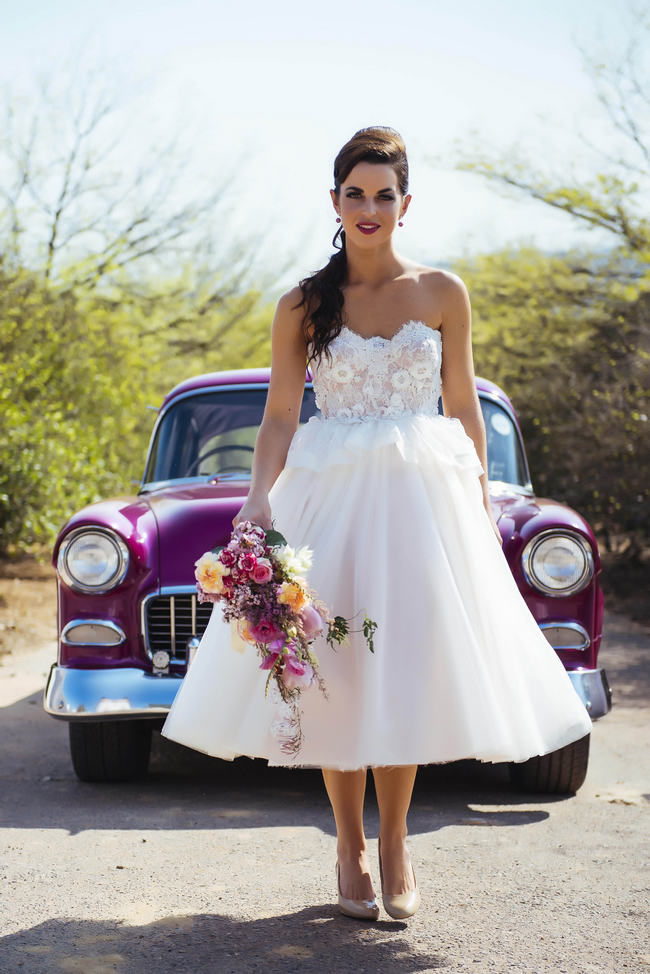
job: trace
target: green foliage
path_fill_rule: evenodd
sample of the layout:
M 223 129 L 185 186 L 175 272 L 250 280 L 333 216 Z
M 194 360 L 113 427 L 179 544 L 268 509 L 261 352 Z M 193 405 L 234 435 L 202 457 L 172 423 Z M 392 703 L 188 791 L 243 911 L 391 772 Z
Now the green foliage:
M 40 276 L 24 271 L 0 272 L 0 555 L 12 550 L 28 550 L 32 545 L 51 544 L 68 517 L 79 508 L 108 496 L 133 494 L 141 474 L 155 413 L 146 409 L 147 404 L 157 405 L 175 384 L 193 374 L 269 362 L 268 311 L 258 307 L 259 295 L 244 292 L 205 308 L 183 281 L 169 282 L 170 301 L 152 285 L 109 295 L 68 289 L 64 284 L 50 285 Z
M 650 535 L 650 451 L 647 444 L 650 419 L 650 266 L 631 258 L 626 248 L 605 257 L 572 252 L 562 256 L 549 256 L 529 247 L 466 260 L 455 268 L 469 286 L 473 309 L 473 342 L 476 373 L 500 384 L 512 399 L 522 425 L 534 485 L 538 494 L 559 499 L 580 511 L 605 538 L 618 534 L 632 535 L 637 550 Z

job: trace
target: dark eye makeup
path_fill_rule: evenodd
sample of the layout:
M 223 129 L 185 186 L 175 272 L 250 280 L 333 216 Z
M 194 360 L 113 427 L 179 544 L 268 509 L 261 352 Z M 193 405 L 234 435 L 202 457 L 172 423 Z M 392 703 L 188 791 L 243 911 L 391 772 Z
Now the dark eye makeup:
M 379 197 L 387 201 L 392 201 L 396 198 L 392 195 L 384 193 L 379 193 Z M 351 190 L 346 193 L 346 198 L 353 198 L 359 195 L 359 191 L 355 190 Z

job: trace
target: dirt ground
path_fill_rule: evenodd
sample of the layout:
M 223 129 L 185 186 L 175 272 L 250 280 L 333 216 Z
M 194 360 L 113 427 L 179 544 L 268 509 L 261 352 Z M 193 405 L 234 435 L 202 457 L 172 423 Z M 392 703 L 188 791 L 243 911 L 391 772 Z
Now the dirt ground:
M 263 760 L 218 761 L 155 735 L 149 777 L 143 782 L 105 786 L 78 782 L 69 760 L 67 725 L 43 713 L 41 692 L 56 651 L 56 588 L 51 567 L 12 563 L 0 572 L 0 616 L 4 653 L 0 658 L 0 882 L 0 971 L 10 974 L 112 974 L 268 972 L 402 974 L 414 972 L 564 974 L 650 972 L 648 869 L 650 790 L 650 628 L 606 607 L 601 663 L 606 667 L 614 693 L 613 711 L 593 725 L 589 773 L 575 797 L 520 794 L 511 787 L 505 766 L 466 762 L 419 768 L 408 824 L 410 849 L 422 895 L 421 910 L 409 921 L 392 921 L 383 911 L 377 923 L 358 922 L 337 913 L 335 889 L 336 832 L 319 770 L 269 769 Z M 379 895 L 377 860 L 378 810 L 369 772 L 365 820 L 375 885 Z

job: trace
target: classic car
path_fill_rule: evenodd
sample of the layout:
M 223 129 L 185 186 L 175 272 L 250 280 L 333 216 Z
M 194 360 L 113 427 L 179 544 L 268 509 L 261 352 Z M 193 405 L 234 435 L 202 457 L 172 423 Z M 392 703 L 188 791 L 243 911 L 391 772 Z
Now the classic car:
M 58 588 L 58 656 L 49 673 L 43 699 L 46 713 L 69 722 L 69 741 L 74 771 L 82 781 L 130 781 L 147 773 L 153 729 L 159 731 L 205 630 L 213 605 L 197 601 L 194 563 L 205 550 L 228 542 L 234 518 L 248 493 L 252 456 L 270 379 L 270 367 L 206 373 L 181 382 L 170 391 L 158 409 L 138 493 L 90 504 L 73 515 L 59 532 L 52 553 Z M 611 693 L 604 670 L 597 663 L 602 628 L 603 594 L 599 583 L 600 561 L 596 540 L 586 519 L 566 505 L 534 494 L 518 417 L 508 396 L 496 384 L 477 376 L 477 389 L 486 427 L 490 497 L 503 541 L 503 550 L 517 584 L 541 630 L 558 655 L 592 719 L 605 715 L 611 707 Z M 514 785 L 528 792 L 572 793 L 583 783 L 587 770 L 590 735 L 551 753 L 508 765 Z M 300 424 L 317 412 L 311 374 L 307 369 Z

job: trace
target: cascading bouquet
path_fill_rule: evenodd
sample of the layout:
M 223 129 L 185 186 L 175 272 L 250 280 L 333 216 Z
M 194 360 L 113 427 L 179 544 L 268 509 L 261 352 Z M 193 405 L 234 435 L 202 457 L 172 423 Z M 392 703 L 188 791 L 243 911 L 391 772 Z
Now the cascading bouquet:
M 237 523 L 228 545 L 205 552 L 195 563 L 198 602 L 221 602 L 224 620 L 230 622 L 244 642 L 255 646 L 261 658 L 260 668 L 270 670 L 265 685 L 266 697 L 273 679 L 281 699 L 289 708 L 287 717 L 273 723 L 272 732 L 281 742 L 281 748 L 285 753 L 298 754 L 303 741 L 298 700 L 302 691 L 316 685 L 327 699 L 326 687 L 318 671 L 319 661 L 311 645 L 327 624 L 326 641 L 334 649 L 345 640 L 350 631 L 347 618 L 331 615 L 327 606 L 309 586 L 305 577 L 312 563 L 313 553 L 308 546 L 293 549 L 279 531 L 267 530 L 247 519 Z M 364 612 L 363 632 L 371 652 L 374 652 L 373 634 L 377 626 Z

